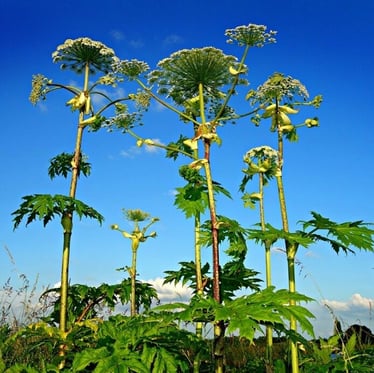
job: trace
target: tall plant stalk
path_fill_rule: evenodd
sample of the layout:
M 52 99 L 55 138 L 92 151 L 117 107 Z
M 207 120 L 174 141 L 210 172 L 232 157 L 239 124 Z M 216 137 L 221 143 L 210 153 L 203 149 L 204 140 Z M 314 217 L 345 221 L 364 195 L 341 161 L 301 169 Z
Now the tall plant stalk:
M 64 232 L 63 243 L 63 249 L 61 271 L 61 282 L 60 305 L 60 330 L 66 332 L 67 322 L 68 291 L 70 254 L 72 230 L 73 226 L 73 211 L 65 211 L 62 221 L 62 224 Z M 86 125 L 81 123 L 83 123 L 86 110 L 86 104 L 80 109 L 74 154 L 71 163 L 72 172 L 71 173 L 71 180 L 70 184 L 69 197 L 75 198 L 77 187 L 80 167 L 82 142 L 84 129 Z M 88 88 L 90 65 L 86 62 L 84 70 L 84 82 L 83 93 L 87 100 L 88 94 Z
M 33 87 L 30 97 L 30 101 L 35 104 L 41 99 L 45 99 L 47 94 L 58 89 L 65 89 L 75 96 L 66 103 L 74 111 L 78 111 L 78 123 L 74 151 L 68 165 L 66 157 L 56 157 L 56 164 L 52 168 L 52 175 L 62 174 L 66 177 L 68 169 L 71 173 L 70 187 L 68 195 L 71 201 L 75 200 L 79 176 L 81 172 L 83 132 L 86 127 L 100 120 L 99 111 L 95 116 L 91 103 L 92 89 L 99 84 L 114 84 L 115 80 L 111 77 L 100 79 L 89 88 L 90 76 L 97 71 L 108 73 L 111 69 L 111 65 L 116 59 L 114 51 L 100 42 L 94 41 L 88 38 L 79 38 L 74 40 L 68 39 L 52 54 L 53 62 L 60 63 L 62 68 L 72 70 L 79 74 L 83 73 L 83 89 L 72 86 L 55 83 L 40 74 L 33 76 Z M 68 288 L 69 276 L 69 267 L 74 208 L 71 204 L 61 210 L 60 206 L 57 210 L 61 215 L 61 222 L 63 229 L 63 243 L 61 273 L 60 304 L 60 318 L 59 327 L 62 332 L 66 332 L 67 326 Z M 115 103 L 104 95 L 110 102 L 103 110 Z M 84 215 L 90 215 L 87 210 Z
M 317 108 L 321 101 L 321 97 L 317 96 L 312 102 L 306 102 L 308 95 L 306 88 L 297 80 L 279 73 L 275 73 L 261 86 L 260 86 L 254 96 L 253 102 L 260 102 L 269 104 L 265 109 L 262 118 L 271 118 L 272 122 L 271 127 L 271 131 L 277 133 L 277 169 L 274 175 L 276 179 L 282 226 L 283 231 L 286 233 L 285 246 L 287 259 L 288 279 L 289 292 L 293 294 L 296 293 L 295 264 L 295 259 L 298 247 L 298 242 L 287 240 L 287 234 L 290 233 L 283 178 L 284 152 L 284 137 L 292 141 L 297 141 L 296 127 L 291 122 L 288 114 L 296 114 L 299 112 L 293 106 L 298 105 L 294 101 L 294 95 L 304 98 L 303 105 L 315 105 Z M 296 343 L 290 340 L 290 362 L 292 373 L 299 373 L 298 351 Z M 297 329 L 296 318 L 291 314 L 290 321 L 290 330 L 296 333 Z M 318 121 L 309 119 L 302 124 L 310 127 L 318 125 Z M 296 306 L 296 300 L 290 299 L 290 306 Z M 285 104 L 281 105 L 284 99 Z
M 253 176 L 258 175 L 258 193 L 244 194 L 243 199 L 245 203 L 245 206 L 254 207 L 256 202 L 259 201 L 259 206 L 260 224 L 262 232 L 266 232 L 265 206 L 264 191 L 264 186 L 268 183 L 269 179 L 273 178 L 277 171 L 278 157 L 277 151 L 268 146 L 261 146 L 250 150 L 249 150 L 244 157 L 244 162 L 248 165 L 247 169 L 243 169 L 245 175 L 239 189 L 244 192 L 245 186 L 249 180 L 253 178 Z M 266 368 L 268 372 L 273 372 L 273 328 L 269 324 L 266 327 L 266 355 L 265 353 Z M 274 241 L 268 238 L 265 238 L 261 241 L 265 249 L 265 267 L 266 287 L 269 288 L 272 286 L 271 273 L 271 247 Z
M 121 232 L 124 237 L 131 240 L 131 253 L 132 251 L 131 267 L 126 267 L 128 272 L 130 276 L 131 285 L 130 304 L 130 312 L 131 316 L 137 315 L 139 311 L 136 291 L 137 263 L 137 254 L 140 243 L 145 242 L 149 238 L 154 238 L 158 235 L 154 231 L 147 235 L 146 236 L 146 232 L 150 226 L 160 220 L 157 218 L 150 218 L 149 214 L 138 209 L 128 210 L 123 209 L 124 214 L 126 219 L 134 223 L 134 227 L 131 233 L 124 230 L 121 230 L 117 224 L 114 224 L 110 227 L 114 230 Z M 151 220 L 148 224 L 141 229 L 140 230 L 139 222 L 148 221 L 146 220 Z
M 266 325 L 266 349 L 265 360 L 267 365 L 272 369 L 273 363 L 273 329 L 270 325 Z M 265 266 L 266 288 L 272 286 L 271 265 L 271 243 L 268 239 L 264 241 L 265 251 Z M 259 202 L 260 218 L 261 229 L 264 231 L 266 230 L 265 221 L 264 198 L 264 177 L 263 173 L 259 173 L 259 190 L 260 198 Z
M 182 106 L 184 111 L 179 110 L 162 100 L 138 80 L 134 72 L 138 73 L 140 64 L 132 61 L 121 61 L 118 65 L 118 71 L 137 81 L 144 90 L 152 97 L 169 109 L 177 113 L 183 121 L 191 121 L 195 128 L 195 137 L 188 141 L 192 149 L 197 149 L 196 141 L 202 140 L 204 156 L 191 162 L 190 167 L 197 169 L 204 168 L 206 180 L 211 231 L 213 279 L 213 298 L 217 303 L 221 303 L 220 285 L 219 240 L 218 236 L 219 224 L 217 218 L 210 157 L 212 142 L 221 143 L 216 131 L 217 127 L 228 119 L 238 118 L 228 105 L 237 85 L 248 83 L 242 76 L 247 70 L 244 63 L 250 47 L 254 46 L 261 47 L 266 44 L 275 42 L 273 31 L 267 32 L 264 25 L 250 25 L 225 31 L 229 38 L 228 42 L 236 41 L 240 46 L 245 46 L 243 56 L 238 64 L 236 57 L 223 54 L 220 50 L 210 47 L 179 51 L 159 62 L 158 68 L 149 74 L 149 83 L 159 85 L 158 93 L 163 94 L 172 99 L 177 106 Z M 215 369 L 217 373 L 223 372 L 223 346 L 225 326 L 223 320 L 215 323 L 214 329 L 215 337 L 214 343 Z M 214 119 L 208 122 L 205 116 L 207 108 L 213 109 L 209 112 Z M 198 259 L 198 253 L 199 247 L 195 245 L 195 259 Z M 230 87 L 226 93 L 220 91 L 224 87 Z M 195 233 L 197 230 L 196 219 L 195 221 Z M 203 284 L 197 284 L 197 289 Z M 195 120 L 200 117 L 200 121 Z
M 281 124 L 277 116 L 278 147 L 278 153 L 279 171 L 276 176 L 282 224 L 283 229 L 287 234 L 289 231 L 289 226 L 285 195 L 282 175 L 284 154 L 283 151 L 283 133 L 281 129 Z M 288 275 L 288 282 L 289 290 L 292 294 L 296 292 L 295 267 L 295 260 L 297 249 L 296 243 L 292 243 L 286 239 L 285 242 L 287 261 Z M 290 343 L 290 349 L 292 373 L 298 373 L 299 371 L 298 352 L 296 343 L 291 340 Z M 290 319 L 290 330 L 295 331 L 297 330 L 297 325 L 295 317 L 292 315 Z M 289 304 L 292 306 L 296 305 L 295 301 L 291 299 Z M 278 108 L 279 104 L 277 99 L 276 105 Z

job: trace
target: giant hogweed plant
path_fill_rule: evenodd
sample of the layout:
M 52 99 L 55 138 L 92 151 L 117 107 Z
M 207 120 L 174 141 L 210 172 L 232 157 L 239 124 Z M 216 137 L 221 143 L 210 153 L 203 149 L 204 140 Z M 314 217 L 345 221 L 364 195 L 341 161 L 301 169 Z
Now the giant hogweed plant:
M 254 208 L 257 201 L 259 205 L 260 226 L 262 231 L 266 231 L 265 204 L 265 197 L 264 188 L 277 173 L 278 156 L 277 151 L 268 146 L 260 146 L 250 150 L 245 154 L 244 158 L 247 168 L 243 169 L 245 175 L 240 186 L 240 191 L 245 192 L 246 185 L 254 176 L 258 176 L 258 191 L 251 193 L 244 193 L 243 198 L 245 207 Z M 266 287 L 268 288 L 272 286 L 271 266 L 271 247 L 274 242 L 270 240 L 264 240 L 263 243 L 265 250 L 265 269 Z M 266 325 L 266 354 L 265 359 L 266 363 L 269 367 L 273 367 L 273 329 L 271 325 Z
M 297 129 L 301 127 L 313 128 L 319 125 L 318 117 L 308 118 L 299 124 L 293 124 L 290 115 L 299 114 L 299 108 L 303 106 L 311 106 L 318 108 L 322 101 L 322 96 L 317 96 L 310 100 L 306 87 L 297 79 L 275 72 L 266 82 L 255 91 L 251 90 L 247 96 L 251 104 L 260 104 L 263 110 L 262 114 L 256 113 L 252 118 L 253 122 L 258 126 L 263 119 L 271 119 L 270 131 L 277 135 L 277 152 L 271 159 L 261 159 L 258 164 L 254 164 L 251 157 L 253 150 L 248 152 L 244 158 L 249 168 L 244 171 L 246 175 L 243 180 L 242 187 L 257 173 L 260 177 L 260 194 L 245 195 L 246 202 L 252 203 L 258 198 L 262 202 L 263 196 L 261 185 L 262 175 L 268 173 L 276 179 L 282 225 L 282 229 L 277 229 L 266 223 L 263 218 L 263 205 L 260 203 L 261 230 L 253 229 L 249 236 L 264 245 L 267 252 L 272 244 L 279 240 L 284 240 L 287 259 L 289 290 L 292 294 L 296 293 L 295 263 L 297 251 L 300 246 L 307 247 L 316 242 L 329 244 L 336 253 L 343 252 L 354 252 L 353 248 L 374 251 L 373 230 L 369 228 L 369 224 L 361 221 L 337 223 L 312 211 L 312 219 L 308 221 L 301 221 L 302 229 L 295 232 L 290 232 L 283 178 L 284 154 L 284 140 L 297 141 L 298 137 Z M 299 372 L 298 352 L 296 343 L 291 340 L 290 345 L 291 356 L 290 365 L 293 373 Z M 297 320 L 292 316 L 290 320 L 290 330 L 297 332 Z M 295 300 L 290 299 L 290 305 L 296 305 Z
M 105 119 L 101 114 L 109 108 L 114 108 L 119 120 L 128 124 L 135 122 L 138 118 L 136 113 L 129 114 L 127 106 L 122 101 L 129 100 L 136 101 L 136 95 L 131 95 L 125 98 L 113 100 L 97 87 L 103 86 L 115 86 L 118 80 L 111 72 L 113 62 L 118 60 L 113 50 L 100 42 L 85 38 L 67 39 L 64 44 L 58 46 L 56 51 L 52 55 L 53 62 L 59 63 L 61 68 L 74 71 L 78 74 L 83 74 L 83 88 L 57 83 L 40 74 L 34 75 L 32 81 L 32 89 L 29 100 L 35 105 L 39 100 L 45 100 L 49 93 L 59 90 L 66 91 L 74 96 L 65 103 L 74 112 L 78 113 L 76 140 L 73 154 L 63 153 L 53 158 L 48 171 L 51 178 L 71 175 L 69 192 L 67 196 L 59 195 L 36 194 L 23 197 L 23 202 L 18 210 L 14 211 L 14 227 L 17 228 L 23 219 L 26 218 L 26 225 L 37 219 L 43 220 L 44 227 L 56 216 L 60 216 L 63 229 L 63 245 L 60 294 L 61 298 L 60 317 L 59 324 L 61 331 L 65 331 L 67 322 L 66 320 L 69 272 L 69 261 L 72 231 L 73 227 L 73 215 L 89 217 L 97 220 L 101 223 L 104 217 L 91 207 L 76 199 L 76 194 L 78 179 L 81 173 L 88 177 L 91 168 L 82 154 L 82 146 L 83 134 L 86 128 L 97 129 L 102 125 Z M 92 98 L 95 94 L 107 101 L 99 110 L 95 110 L 92 103 Z M 104 73 L 93 83 L 89 83 L 93 73 Z
M 248 113 L 238 115 L 229 105 L 230 100 L 235 93 L 238 85 L 248 83 L 243 76 L 247 71 L 245 61 L 250 47 L 261 47 L 266 44 L 275 42 L 274 36 L 275 32 L 266 32 L 266 26 L 249 25 L 227 30 L 225 35 L 229 37 L 229 42 L 236 42 L 245 49 L 239 63 L 236 57 L 225 55 L 222 51 L 212 47 L 178 51 L 167 58 L 159 62 L 158 68 L 149 74 L 149 83 L 158 85 L 158 89 L 156 93 L 145 83 L 138 76 L 146 71 L 144 63 L 137 61 L 121 61 L 115 65 L 115 71 L 124 75 L 128 78 L 136 81 L 149 96 L 176 113 L 183 121 L 193 123 L 193 138 L 182 139 L 169 150 L 174 155 L 180 152 L 184 154 L 188 153 L 186 146 L 190 148 L 190 157 L 194 160 L 187 166 L 192 170 L 198 171 L 202 169 L 206 172 L 204 178 L 207 192 L 201 195 L 207 196 L 206 205 L 209 209 L 210 219 L 208 225 L 210 232 L 210 242 L 212 249 L 212 288 L 213 298 L 218 304 L 222 303 L 219 252 L 219 232 L 223 223 L 219 219 L 216 212 L 215 193 L 211 164 L 211 148 L 213 144 L 220 144 L 221 140 L 218 134 L 219 128 L 228 121 L 237 119 L 257 113 L 260 107 Z M 222 343 L 226 325 L 224 320 L 215 320 L 215 341 L 214 355 L 216 359 L 216 372 L 223 372 Z M 199 260 L 199 239 L 195 239 L 195 259 L 196 283 L 197 291 L 201 293 L 203 282 L 202 270 Z M 200 219 L 199 214 L 205 210 L 200 206 L 192 213 L 195 217 L 195 232 L 200 233 Z M 149 139 L 142 139 L 135 135 L 138 145 L 147 145 L 162 146 Z M 192 189 L 197 185 L 194 181 Z M 165 100 L 159 96 L 166 96 Z M 199 142 L 202 146 L 199 150 Z M 197 205 L 202 202 L 198 200 Z
M 130 313 L 132 317 L 138 314 L 140 302 L 138 300 L 139 297 L 136 291 L 137 263 L 137 254 L 140 243 L 145 242 L 149 238 L 155 238 L 157 234 L 154 230 L 147 235 L 146 232 L 150 226 L 157 222 L 159 219 L 155 217 L 150 219 L 150 214 L 138 209 L 128 210 L 123 210 L 126 219 L 134 223 L 134 227 L 131 233 L 121 229 L 117 224 L 111 225 L 111 229 L 119 231 L 125 238 L 131 239 L 131 244 L 132 258 L 130 267 L 124 267 L 123 269 L 129 272 L 131 284 L 130 307 Z M 151 221 L 141 229 L 138 223 L 149 220 Z

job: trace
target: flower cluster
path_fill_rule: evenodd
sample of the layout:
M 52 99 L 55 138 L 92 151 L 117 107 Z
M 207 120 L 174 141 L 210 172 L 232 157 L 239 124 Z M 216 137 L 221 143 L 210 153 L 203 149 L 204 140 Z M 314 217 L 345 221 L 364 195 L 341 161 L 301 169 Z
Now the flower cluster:
M 183 49 L 172 54 L 158 63 L 158 69 L 153 71 L 149 75 L 149 81 L 151 84 L 156 83 L 159 87 L 158 93 L 172 98 L 178 104 L 184 105 L 186 101 L 191 99 L 199 95 L 199 87 L 202 87 L 206 96 L 215 99 L 215 98 L 222 99 L 222 92 L 218 89 L 232 82 L 233 77 L 229 70 L 230 66 L 236 67 L 237 63 L 237 58 L 230 55 L 226 55 L 219 49 L 212 47 L 205 47 L 203 48 Z
M 36 74 L 38 75 L 33 75 L 32 80 L 32 89 L 29 98 L 30 102 L 35 105 L 40 99 L 45 100 L 47 92 L 47 84 L 52 82 L 51 81 L 41 74 Z
M 97 84 L 100 84 L 115 87 L 118 85 L 116 84 L 122 80 L 120 79 L 118 79 L 114 74 L 110 73 L 100 77 L 97 82 Z
M 150 103 L 151 97 L 146 91 L 138 90 L 139 91 L 135 94 L 130 94 L 129 97 L 134 101 L 137 108 L 141 110 L 145 110 L 149 107 Z
M 106 128 L 108 132 L 112 132 L 114 130 L 119 130 L 125 133 L 131 128 L 135 127 L 136 123 L 143 125 L 140 122 L 141 118 L 141 114 L 139 112 L 129 113 L 127 105 L 121 104 L 116 104 L 116 115 L 112 117 L 104 119 L 106 120 L 101 123 L 101 128 Z
M 130 60 L 126 60 L 116 61 L 112 66 L 114 72 L 118 74 L 124 75 L 126 77 L 130 80 L 136 79 L 137 78 L 142 74 L 148 70 L 149 70 L 149 65 L 145 62 L 134 59 Z
M 251 159 L 256 158 L 260 159 L 261 158 L 266 159 L 264 158 L 277 159 L 278 155 L 278 153 L 276 150 L 269 146 L 260 146 L 251 149 L 246 153 L 244 157 L 244 161 L 247 162 Z
M 248 169 L 242 171 L 250 178 L 254 175 L 260 173 L 264 174 L 266 181 L 278 173 L 279 169 L 279 156 L 277 151 L 269 146 L 261 146 L 250 149 L 243 157 L 244 162 L 248 164 Z
M 124 215 L 127 220 L 137 222 L 148 220 L 150 218 L 150 214 L 139 209 L 122 209 Z
M 290 76 L 285 76 L 280 73 L 274 73 L 264 84 L 258 87 L 256 92 L 251 99 L 252 104 L 258 102 L 264 102 L 275 99 L 281 100 L 284 99 L 290 101 L 294 100 L 294 96 L 298 96 L 304 99 L 308 99 L 309 94 L 306 88 L 299 80 L 295 79 Z
M 275 31 L 271 31 L 267 32 L 267 26 L 263 25 L 250 24 L 246 26 L 239 26 L 233 29 L 226 29 L 225 34 L 229 39 L 226 41 L 229 43 L 237 42 L 240 47 L 244 45 L 249 46 L 262 47 L 266 44 L 274 43 L 276 42 L 275 35 L 278 33 Z
M 63 44 L 58 46 L 56 51 L 52 53 L 53 62 L 57 63 L 61 63 L 61 69 L 70 69 L 80 74 L 88 65 L 91 73 L 98 71 L 101 71 L 106 73 L 110 71 L 112 63 L 118 60 L 114 53 L 113 49 L 109 48 L 101 42 L 92 40 L 86 37 L 82 37 L 74 40 L 72 39 L 67 39 Z

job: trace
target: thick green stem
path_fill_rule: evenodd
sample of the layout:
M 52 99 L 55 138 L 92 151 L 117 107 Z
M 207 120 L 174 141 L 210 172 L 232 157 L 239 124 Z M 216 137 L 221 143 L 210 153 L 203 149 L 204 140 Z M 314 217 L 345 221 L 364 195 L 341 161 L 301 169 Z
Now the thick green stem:
M 201 268 L 202 265 L 201 260 L 201 256 L 200 233 L 200 215 L 198 212 L 195 216 L 195 226 L 194 224 L 195 236 L 194 238 L 195 242 L 195 261 L 196 283 L 196 291 L 199 296 L 202 296 L 204 288 L 203 283 Z M 196 334 L 200 339 L 202 336 L 202 328 L 203 324 L 199 321 L 196 325 Z
M 136 270 L 137 252 L 137 248 L 132 248 L 132 264 L 130 272 L 131 284 L 131 291 L 130 308 L 131 306 L 130 312 L 131 316 L 135 316 L 137 314 L 136 299 Z
M 283 229 L 285 232 L 289 232 L 289 228 L 284 188 L 282 175 L 283 163 L 283 135 L 278 113 L 278 99 L 276 103 L 277 107 L 277 113 L 276 111 L 277 118 L 278 146 L 278 164 L 279 170 L 277 178 L 276 176 L 277 183 Z M 285 241 L 288 269 L 288 275 L 289 289 L 290 293 L 296 293 L 295 268 L 295 258 L 297 249 L 296 245 L 291 243 L 287 239 Z M 299 373 L 299 366 L 297 346 L 294 342 L 290 341 L 291 365 L 292 369 L 292 373 Z M 297 332 L 297 325 L 295 317 L 291 315 L 290 320 L 290 330 Z M 295 301 L 291 300 L 289 304 L 292 306 L 295 305 Z
M 69 225 L 69 229 L 64 228 L 63 256 L 62 257 L 61 284 L 60 329 L 62 332 L 66 332 L 67 320 L 67 302 L 68 292 L 69 270 L 69 263 L 73 217 L 72 212 L 67 212 L 64 217 L 65 221 L 63 224 Z M 81 158 L 81 146 L 84 127 L 80 124 L 84 119 L 84 112 L 82 109 L 79 114 L 79 118 L 74 155 L 71 163 L 72 171 L 69 195 L 71 198 L 75 198 Z M 85 69 L 84 88 L 84 92 L 87 92 L 89 79 L 89 65 L 87 64 Z
M 219 303 L 221 303 L 220 284 L 220 275 L 219 252 L 218 229 L 218 223 L 216 213 L 215 202 L 213 188 L 213 184 L 209 159 L 210 149 L 210 145 L 209 141 L 204 141 L 205 147 L 205 159 L 208 160 L 204 164 L 208 190 L 208 196 L 210 213 L 211 225 L 212 245 L 213 267 L 213 298 Z M 224 338 L 225 328 L 223 320 L 216 322 L 214 326 L 214 347 L 215 373 L 222 373 L 224 365 Z
M 198 296 L 202 296 L 204 292 L 204 287 L 201 268 L 202 267 L 201 256 L 200 232 L 201 222 L 201 217 L 199 212 L 196 212 L 194 222 L 194 241 L 195 261 L 196 283 L 196 291 Z M 193 373 L 199 373 L 200 369 L 201 361 L 199 352 L 194 358 L 193 365 Z M 198 321 L 195 325 L 195 332 L 197 337 L 201 339 L 203 338 L 203 322 Z M 194 134 L 196 138 L 198 131 L 198 125 L 194 122 Z M 193 151 L 194 158 L 198 160 L 198 148 Z
M 219 257 L 218 225 L 216 213 L 215 201 L 213 187 L 213 183 L 211 173 L 211 169 L 210 165 L 209 158 L 210 145 L 208 141 L 205 141 L 206 157 L 207 162 L 204 163 L 204 167 L 207 181 L 208 195 L 210 215 L 211 224 L 212 246 L 213 268 L 213 298 L 219 303 L 221 302 L 220 289 Z
M 61 331 L 65 331 L 67 327 L 67 307 L 68 279 L 68 273 L 70 250 L 71 234 L 71 230 L 67 231 L 65 229 L 63 239 L 63 253 L 62 257 L 61 280 L 60 303 L 60 323 L 59 327 Z M 66 219 L 71 219 L 71 216 L 67 216 Z
M 217 303 L 221 303 L 220 276 L 219 251 L 218 228 L 218 224 L 216 212 L 216 208 L 210 162 L 210 156 L 211 144 L 209 139 L 204 138 L 204 168 L 206 177 L 211 225 L 212 247 L 213 269 L 213 297 Z M 216 373 L 223 373 L 224 365 L 224 340 L 225 326 L 223 320 L 216 322 L 214 326 L 214 343 L 213 348 L 214 352 L 215 370 Z M 200 114 L 202 125 L 206 125 L 206 122 L 204 110 L 204 106 L 203 85 L 199 83 L 199 96 Z
M 268 367 L 267 371 L 272 371 L 273 361 L 273 329 L 269 324 L 266 328 L 266 363 Z M 265 265 L 266 283 L 266 287 L 270 287 L 272 285 L 271 276 L 271 243 L 266 239 L 264 243 L 265 249 Z M 264 177 L 263 173 L 259 173 L 259 190 L 261 198 L 260 199 L 260 217 L 261 228 L 264 232 L 266 228 L 266 224 L 264 208 Z
M 200 233 L 201 217 L 199 212 L 196 212 L 194 222 L 194 238 L 195 260 L 196 282 L 196 290 L 198 295 L 203 295 L 203 282 L 201 269 L 202 265 L 201 260 L 201 252 L 200 237 Z M 196 328 L 196 334 L 200 337 L 202 337 L 202 323 L 197 323 Z M 193 150 L 193 155 L 195 159 L 198 159 L 198 149 Z M 197 136 L 198 130 L 198 126 L 194 123 L 194 135 Z

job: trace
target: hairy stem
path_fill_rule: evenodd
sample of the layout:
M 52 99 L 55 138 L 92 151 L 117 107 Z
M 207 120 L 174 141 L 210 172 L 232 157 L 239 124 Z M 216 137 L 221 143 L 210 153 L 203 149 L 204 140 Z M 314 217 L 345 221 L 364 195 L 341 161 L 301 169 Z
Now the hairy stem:
M 61 274 L 61 292 L 60 323 L 60 330 L 65 333 L 67 325 L 67 302 L 68 292 L 69 270 L 69 263 L 71 240 L 72 231 L 73 213 L 70 212 L 65 214 L 65 223 L 71 227 L 69 231 L 64 230 L 64 239 Z M 79 114 L 79 120 L 76 138 L 76 142 L 74 151 L 74 155 L 71 163 L 72 171 L 69 195 L 71 198 L 75 198 L 79 173 L 81 157 L 81 147 L 84 128 L 80 123 L 84 120 L 84 112 L 82 109 Z M 89 64 L 86 64 L 85 70 L 84 87 L 83 91 L 88 92 L 89 72 Z
M 276 113 L 278 140 L 278 164 L 279 170 L 278 175 L 276 178 L 277 182 L 278 194 L 280 205 L 282 224 L 283 229 L 285 232 L 289 232 L 289 228 L 285 195 L 282 174 L 284 154 L 284 148 L 283 135 L 278 113 L 278 107 L 279 103 L 277 99 L 276 104 L 277 108 Z M 293 244 L 287 240 L 285 240 L 288 270 L 288 275 L 289 289 L 290 293 L 296 293 L 295 272 L 295 259 L 297 248 L 295 244 Z M 292 373 L 298 373 L 299 371 L 298 353 L 296 343 L 290 341 L 291 363 Z M 295 317 L 291 315 L 290 320 L 290 330 L 297 331 L 297 325 Z M 296 304 L 294 300 L 290 300 L 289 304 L 293 306 Z

